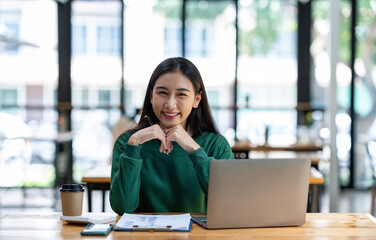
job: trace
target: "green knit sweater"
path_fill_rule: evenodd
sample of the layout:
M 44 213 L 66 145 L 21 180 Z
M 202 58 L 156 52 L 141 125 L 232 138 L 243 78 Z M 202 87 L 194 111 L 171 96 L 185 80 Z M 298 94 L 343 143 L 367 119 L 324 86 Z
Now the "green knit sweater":
M 159 152 L 160 144 L 159 140 L 151 140 L 139 146 L 128 144 L 128 140 L 133 133 L 128 131 L 120 136 L 114 144 L 112 163 L 110 201 L 112 209 L 119 214 L 137 212 L 192 212 L 199 213 L 206 212 L 206 204 L 208 187 L 209 169 L 210 161 L 216 159 L 233 159 L 234 157 L 230 147 L 227 141 L 223 136 L 213 133 L 204 133 L 200 136 L 193 139 L 202 147 L 190 154 L 182 148 L 175 142 L 173 142 L 173 149 L 168 155 Z

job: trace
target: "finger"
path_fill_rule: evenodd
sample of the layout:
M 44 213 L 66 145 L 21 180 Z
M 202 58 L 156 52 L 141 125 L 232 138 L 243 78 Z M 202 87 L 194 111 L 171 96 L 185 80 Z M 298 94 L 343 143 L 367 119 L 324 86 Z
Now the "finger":
M 165 134 L 170 134 L 170 133 L 179 129 L 179 126 L 181 127 L 182 126 L 178 125 L 175 126 L 170 128 L 164 129 L 163 130 Z
M 167 151 L 166 152 L 167 147 L 165 138 L 158 138 L 161 142 L 159 150 L 161 153 L 166 153 Z
M 165 132 L 166 137 L 168 141 L 175 140 L 176 142 L 176 139 L 174 138 L 176 138 L 180 135 L 178 131 L 174 129 L 169 129 L 169 130 Z
M 159 151 L 162 153 L 165 153 L 166 152 L 166 148 L 165 139 L 160 139 L 161 142 Z
M 165 137 L 164 141 L 165 141 L 164 149 L 164 153 L 168 154 L 170 151 L 168 149 L 168 143 Z
M 162 154 L 164 148 L 163 146 L 163 143 L 161 143 L 159 150 Z
M 165 135 L 169 135 L 169 134 L 171 130 L 172 129 L 164 129 L 163 131 Z
M 172 142 L 170 141 L 168 141 L 166 147 L 166 151 L 165 149 L 166 154 L 168 154 L 172 151 L 173 147 Z
M 167 153 L 168 151 L 166 146 L 161 142 L 161 145 L 159 151 L 162 153 Z
M 173 145 L 171 141 L 170 140 L 169 145 L 168 152 L 170 153 L 173 149 Z

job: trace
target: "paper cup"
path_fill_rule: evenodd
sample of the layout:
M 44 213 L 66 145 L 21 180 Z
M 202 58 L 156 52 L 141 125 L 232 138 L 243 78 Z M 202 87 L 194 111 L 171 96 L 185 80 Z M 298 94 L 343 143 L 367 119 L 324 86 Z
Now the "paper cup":
M 63 184 L 60 189 L 61 195 L 62 208 L 62 212 L 63 216 L 78 216 L 82 215 L 83 196 L 84 190 L 83 186 L 79 184 Z

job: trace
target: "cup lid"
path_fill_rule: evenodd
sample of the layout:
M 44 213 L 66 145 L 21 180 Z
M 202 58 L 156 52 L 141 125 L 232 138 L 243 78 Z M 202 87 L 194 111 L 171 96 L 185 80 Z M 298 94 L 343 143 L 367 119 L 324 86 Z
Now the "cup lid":
M 84 190 L 84 189 L 83 185 L 79 184 L 63 184 L 60 189 L 61 192 L 83 192 Z

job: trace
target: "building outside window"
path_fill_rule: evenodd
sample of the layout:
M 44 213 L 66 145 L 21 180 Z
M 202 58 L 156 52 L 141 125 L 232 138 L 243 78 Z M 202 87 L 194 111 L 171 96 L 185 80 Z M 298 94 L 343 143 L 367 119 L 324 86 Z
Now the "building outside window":
M 120 46 L 121 46 L 120 42 L 121 38 L 120 33 L 120 26 L 98 26 L 97 29 L 97 33 L 98 45 L 97 49 L 98 55 L 120 56 Z
M 55 150 L 54 142 L 42 139 L 52 137 L 57 133 L 57 113 L 53 107 L 56 103 L 57 73 L 57 4 L 53 1 L 22 0 L 16 1 L 2 0 L 0 5 L 0 135 L 5 138 L 0 141 L 0 187 L 49 187 L 54 185 L 55 172 L 53 163 Z M 36 134 L 40 135 L 40 141 L 30 141 L 25 139 Z M 13 140 L 12 137 L 20 137 Z
M 86 55 L 88 50 L 87 49 L 87 40 L 88 42 L 87 35 L 87 27 L 84 25 L 76 25 L 72 26 L 72 54 L 74 54 L 74 56 L 81 55 Z
M 238 140 L 246 139 L 255 144 L 264 144 L 266 129 L 268 129 L 268 143 L 273 144 L 292 144 L 297 141 L 296 134 L 297 74 L 296 45 L 297 25 L 297 14 L 296 1 L 240 1 L 239 12 L 239 58 L 238 77 L 239 81 L 237 102 L 240 109 L 238 113 Z
M 120 99 L 120 86 L 122 74 L 121 69 L 121 34 L 121 2 L 116 0 L 112 1 L 84 1 L 78 0 L 72 2 L 72 66 L 71 64 L 73 109 L 72 114 L 72 129 L 75 134 L 75 138 L 73 142 L 74 172 L 74 180 L 80 182 L 83 174 L 89 169 L 95 166 L 109 164 L 113 146 L 112 131 L 112 127 L 116 122 L 120 115 L 119 109 Z
M 165 35 L 164 40 L 166 46 L 165 49 L 165 55 L 168 56 L 177 56 L 181 55 L 182 50 L 182 46 L 181 41 L 182 43 L 181 30 L 181 26 L 178 25 L 180 24 L 174 24 L 174 21 L 170 21 L 166 20 L 166 26 L 164 31 Z M 169 25 L 168 22 L 172 22 Z

